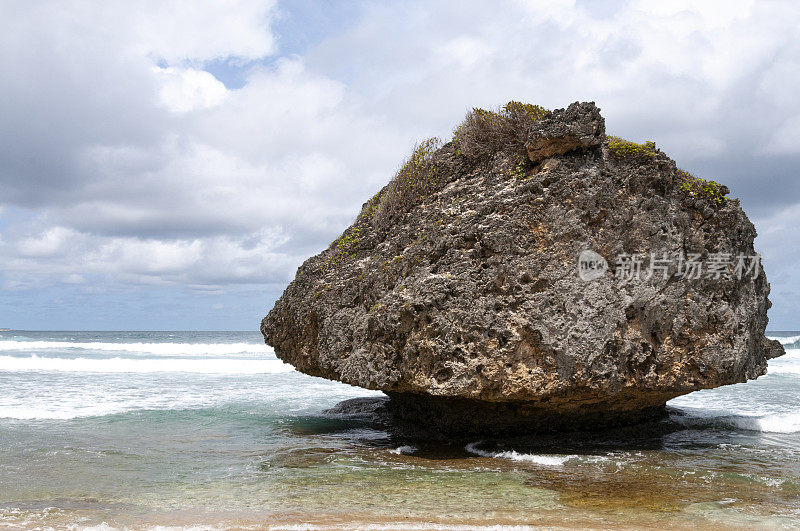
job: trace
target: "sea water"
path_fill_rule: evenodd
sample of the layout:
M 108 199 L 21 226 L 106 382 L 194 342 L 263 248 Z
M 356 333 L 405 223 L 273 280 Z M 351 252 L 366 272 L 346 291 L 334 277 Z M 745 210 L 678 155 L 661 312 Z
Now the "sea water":
M 343 399 L 381 394 L 300 374 L 276 358 L 257 332 L 21 332 L 0 332 L 0 528 L 139 527 L 200 525 L 217 528 L 276 527 L 468 528 L 499 526 L 681 526 L 790 528 L 800 525 L 800 332 L 772 334 L 787 347 L 787 356 L 770 361 L 768 374 L 755 381 L 686 395 L 670 402 L 670 418 L 659 425 L 581 437 L 535 436 L 514 439 L 433 441 L 400 439 L 363 419 L 336 418 L 322 413 Z

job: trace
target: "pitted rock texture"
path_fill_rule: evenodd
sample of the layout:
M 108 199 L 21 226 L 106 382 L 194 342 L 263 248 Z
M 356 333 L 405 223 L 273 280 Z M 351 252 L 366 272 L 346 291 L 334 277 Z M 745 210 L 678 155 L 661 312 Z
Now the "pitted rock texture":
M 622 253 L 679 255 L 721 253 L 754 255 L 755 230 L 737 201 L 688 191 L 685 176 L 665 154 L 618 156 L 609 147 L 602 118 L 593 103 L 572 104 L 567 110 L 551 111 L 531 127 L 526 145 L 509 146 L 476 162 L 462 157 L 456 142 L 447 143 L 433 155 L 432 164 L 441 170 L 436 183 L 387 228 L 376 222 L 388 186 L 366 204 L 352 226 L 325 251 L 307 260 L 260 326 L 264 337 L 280 358 L 305 373 L 388 393 L 390 411 L 451 433 L 502 432 L 599 426 L 637 421 L 660 412 L 668 399 L 690 392 L 745 381 L 765 373 L 768 358 L 783 354 L 781 344 L 765 338 L 769 285 L 762 269 L 754 279 L 680 278 L 673 262 L 665 280 L 659 272 L 648 279 L 626 280 L 615 274 L 614 259 Z M 582 281 L 578 274 L 578 255 L 587 249 L 599 253 L 609 262 L 609 270 L 594 281 Z
M 600 145 L 605 135 L 604 121 L 598 109 L 593 105 L 573 105 L 565 110 L 557 110 L 545 116 L 531 127 L 525 147 L 529 158 L 531 162 L 537 162 L 558 155 L 562 155 L 571 151 L 581 149 L 586 149 Z

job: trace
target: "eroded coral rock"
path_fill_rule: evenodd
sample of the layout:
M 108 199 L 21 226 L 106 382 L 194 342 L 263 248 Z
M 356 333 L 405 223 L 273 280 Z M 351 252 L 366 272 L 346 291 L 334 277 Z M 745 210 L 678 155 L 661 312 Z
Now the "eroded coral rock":
M 596 106 L 591 103 L 574 103 L 565 110 L 558 110 L 546 115 L 532 126 L 525 146 L 529 159 L 534 163 L 558 155 L 562 155 L 571 151 L 588 149 L 600 145 L 604 139 L 605 133 L 604 120 Z
M 535 118 L 524 143 L 515 140 L 482 157 L 464 158 L 458 144 L 470 141 L 463 137 L 425 155 L 408 201 L 392 202 L 387 194 L 412 189 L 397 181 L 366 203 L 353 225 L 325 251 L 307 260 L 262 323 L 261 332 L 280 358 L 306 373 L 388 393 L 393 413 L 450 433 L 501 432 L 602 426 L 637 421 L 659 413 L 668 399 L 690 392 L 745 381 L 765 373 L 768 358 L 784 353 L 780 344 L 765 337 L 769 288 L 764 272 L 750 261 L 737 279 L 737 257 L 754 257 L 755 230 L 737 200 L 724 197 L 726 190 L 689 176 L 652 144 L 631 144 L 635 149 L 610 149 L 602 117 L 593 103 L 582 103 Z M 608 267 L 584 281 L 579 273 L 579 255 L 588 250 L 604 258 Z M 723 275 L 686 274 L 687 258 L 707 264 L 727 255 Z M 381 209 L 400 204 L 405 210 L 381 216 Z M 636 259 L 640 274 L 634 279 L 634 262 L 624 257 Z

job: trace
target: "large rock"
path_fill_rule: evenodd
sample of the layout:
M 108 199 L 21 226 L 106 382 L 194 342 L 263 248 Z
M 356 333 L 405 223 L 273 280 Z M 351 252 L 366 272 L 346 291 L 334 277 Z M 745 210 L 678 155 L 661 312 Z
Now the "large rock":
M 765 338 L 769 287 L 763 270 L 753 266 L 755 229 L 736 200 L 725 198 L 727 188 L 686 175 L 651 143 L 635 144 L 605 136 L 604 121 L 593 103 L 578 104 L 541 115 L 530 106 L 507 107 L 494 114 L 476 110 L 457 131 L 455 140 L 436 150 L 425 143 L 387 187 L 365 204 L 354 224 L 325 251 L 307 260 L 261 325 L 263 335 L 279 357 L 305 373 L 388 393 L 394 414 L 454 433 L 595 427 L 632 422 L 660 413 L 667 400 L 688 392 L 746 381 L 765 373 L 768 358 L 784 353 L 780 344 Z M 702 260 L 700 279 L 677 270 L 693 252 Z M 659 257 L 650 276 L 650 252 Z M 633 273 L 641 257 L 640 279 Z

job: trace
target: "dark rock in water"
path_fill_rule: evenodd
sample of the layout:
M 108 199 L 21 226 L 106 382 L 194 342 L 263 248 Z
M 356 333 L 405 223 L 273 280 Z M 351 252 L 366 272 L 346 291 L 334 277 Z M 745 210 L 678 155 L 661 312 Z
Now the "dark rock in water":
M 385 392 L 392 398 L 386 407 L 396 415 L 451 433 L 499 433 L 586 428 L 630 423 L 660 415 L 667 400 L 692 391 L 745 381 L 765 374 L 767 359 L 783 354 L 780 343 L 765 338 L 769 285 L 752 246 L 756 232 L 737 200 L 726 198 L 727 187 L 686 174 L 651 143 L 637 144 L 605 135 L 604 121 L 593 103 L 575 103 L 565 110 L 551 111 L 513 102 L 496 112 L 475 109 L 456 131 L 454 140 L 440 147 L 434 140 L 422 143 L 392 181 L 364 205 L 356 221 L 328 249 L 306 261 L 261 325 L 263 335 L 279 357 L 305 373 Z
M 387 415 L 386 406 L 388 402 L 388 398 L 384 397 L 363 397 L 359 398 L 348 399 L 340 402 L 335 406 L 322 412 L 328 416 L 356 417 L 362 417 L 375 419 L 379 419 Z
M 360 420 L 365 422 L 370 428 L 386 431 L 393 437 L 399 437 L 407 440 L 422 441 L 434 441 L 446 439 L 445 432 L 433 425 L 422 423 L 416 418 L 410 421 L 396 414 L 392 407 L 396 404 L 387 397 L 361 397 L 342 401 L 332 408 L 322 412 L 324 416 L 347 420 Z M 448 436 L 454 432 L 446 432 Z M 471 433 L 463 431 L 456 433 Z
M 538 445 L 546 444 L 550 450 L 557 448 L 562 451 L 569 446 L 584 451 L 593 447 L 608 446 L 616 448 L 661 448 L 663 436 L 678 431 L 685 430 L 687 425 L 682 419 L 684 412 L 667 407 L 658 409 L 642 415 L 634 421 L 630 419 L 616 426 L 613 422 L 599 424 L 585 423 L 574 423 L 569 430 L 555 430 L 550 426 L 533 430 L 527 422 L 523 430 L 499 430 L 492 433 L 502 435 L 502 441 Z M 397 413 L 398 401 L 385 396 L 348 399 L 320 413 L 325 417 L 346 422 L 360 422 L 362 426 L 386 432 L 399 444 L 428 445 L 443 442 L 462 444 L 475 442 L 474 433 L 486 433 L 485 429 L 477 430 L 469 428 L 477 424 L 470 419 L 450 430 L 442 430 L 442 421 L 420 422 L 420 417 L 412 417 L 413 421 L 406 420 Z M 463 412 L 462 408 L 449 411 L 445 418 L 454 419 L 453 413 Z M 425 409 L 421 415 L 430 416 L 437 411 Z M 412 407 L 424 404 L 424 400 L 412 403 Z M 487 411 L 483 410 L 478 415 L 482 415 Z

